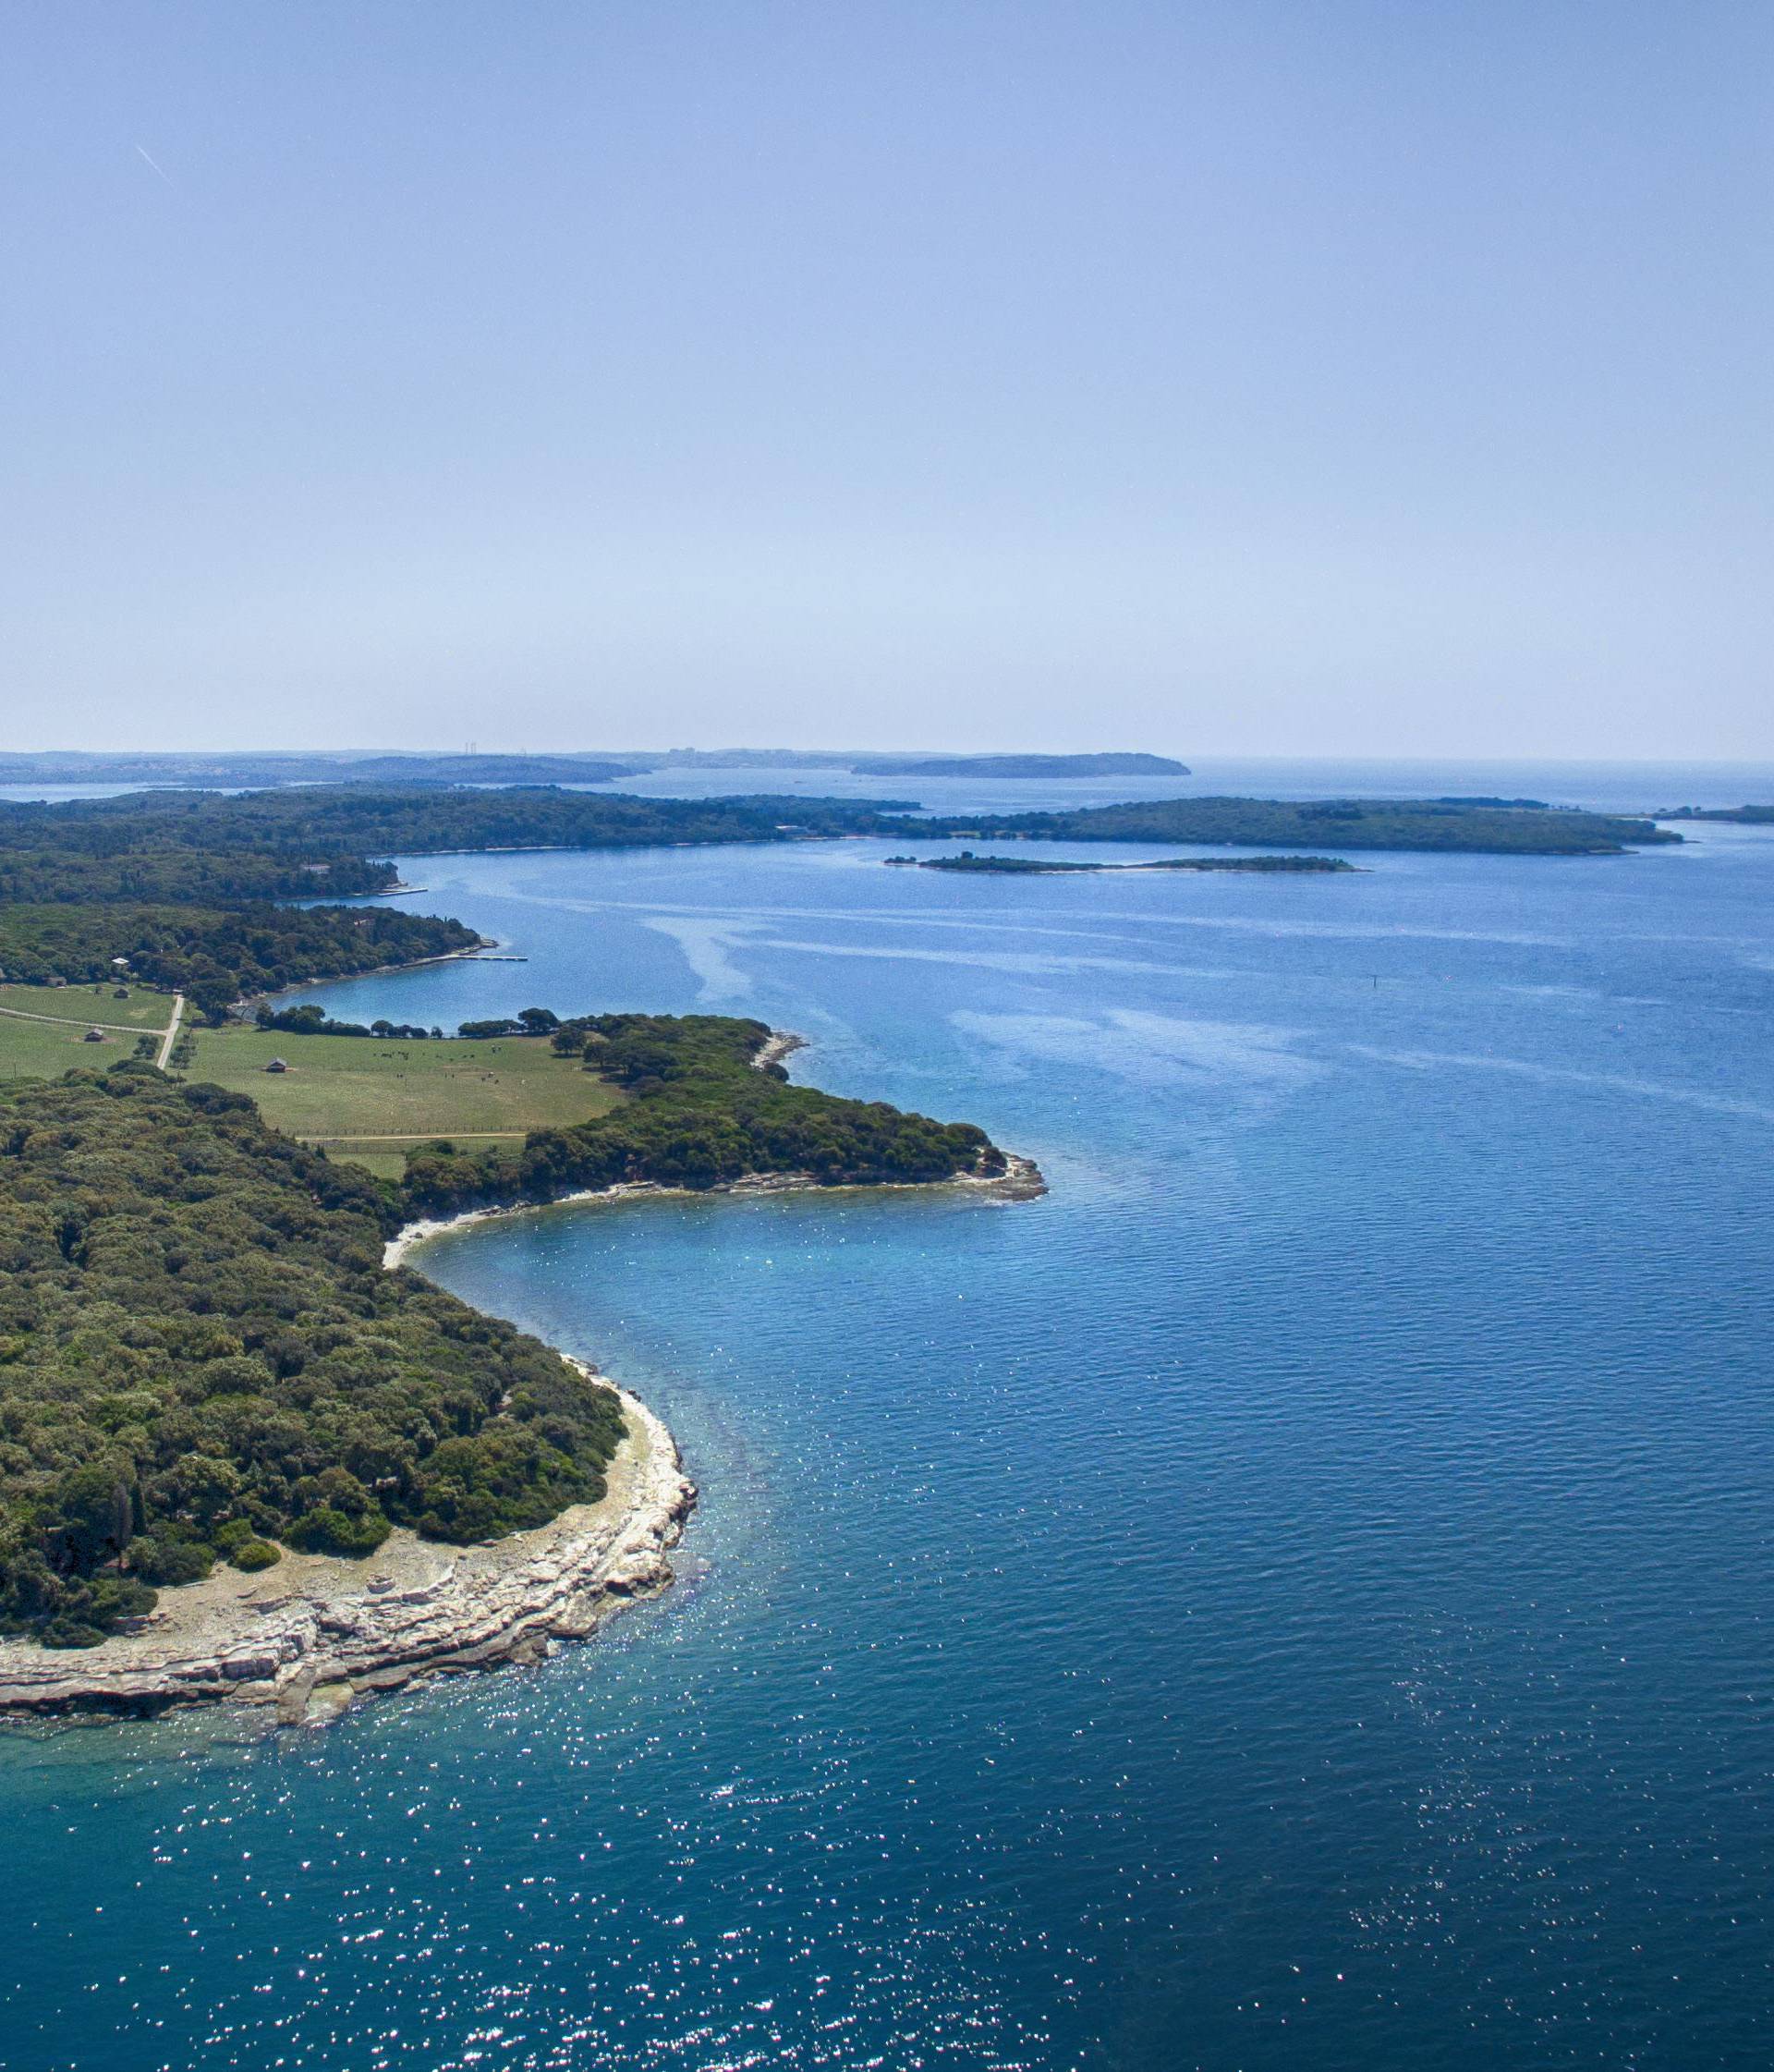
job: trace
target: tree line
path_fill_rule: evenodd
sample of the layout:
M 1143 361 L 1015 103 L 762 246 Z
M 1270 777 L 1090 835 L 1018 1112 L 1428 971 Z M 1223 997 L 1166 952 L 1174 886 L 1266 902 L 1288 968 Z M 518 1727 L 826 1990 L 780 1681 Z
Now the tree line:
M 1573 855 L 1614 854 L 1632 847 L 1681 840 L 1647 820 L 1530 805 L 1520 807 L 1448 799 L 1283 801 L 1226 797 L 1204 797 L 1111 805 L 1068 811 L 933 816 L 899 823 L 900 831 L 942 835 L 1082 841 L 1126 841 L 1315 848 L 1326 844 L 1343 848 Z
M 414 1214 L 434 1215 L 492 1203 L 553 1201 L 569 1193 L 638 1181 L 702 1188 L 758 1175 L 797 1174 L 829 1185 L 937 1181 L 963 1173 L 999 1174 L 1006 1162 L 983 1131 L 969 1124 L 946 1124 L 881 1103 L 855 1101 L 790 1083 L 781 1066 L 754 1064 L 772 1033 L 764 1022 L 735 1018 L 624 1014 L 574 1018 L 560 1024 L 551 1038 L 555 1050 L 626 1091 L 624 1103 L 580 1125 L 533 1131 L 520 1147 L 429 1145 L 409 1153 L 403 1193 Z
M 196 1579 L 222 1558 L 250 1567 L 276 1559 L 278 1544 L 349 1554 L 371 1553 L 395 1523 L 444 1541 L 474 1542 L 544 1522 L 571 1503 L 596 1501 L 623 1428 L 617 1397 L 534 1339 L 473 1310 L 407 1271 L 383 1271 L 383 1241 L 406 1211 L 393 1190 L 268 1128 L 245 1097 L 168 1081 L 148 1066 L 132 1063 L 0 1091 L 0 1627 L 67 1647 L 89 1644 L 152 1607 L 156 1587 Z
M 476 932 L 451 919 L 416 915 L 383 908 L 245 906 L 223 910 L 180 905 L 56 904 L 0 905 L 0 971 L 8 981 L 90 983 L 116 976 L 115 959 L 127 959 L 130 975 L 145 984 L 185 993 L 202 1018 L 218 1023 L 239 997 L 468 950 L 481 941 Z
M 755 1066 L 771 1031 L 755 1019 L 610 1015 L 562 1020 L 535 1009 L 564 1065 L 604 1077 L 628 1096 L 615 1111 L 575 1128 L 534 1131 L 518 1152 L 461 1152 L 444 1142 L 411 1154 L 404 1184 L 384 1183 L 269 1128 L 246 1096 L 172 1081 L 138 1061 L 0 1092 L 0 1627 L 62 1646 L 90 1645 L 152 1608 L 155 1589 L 200 1578 L 219 1559 L 249 1568 L 276 1561 L 281 1546 L 364 1555 L 399 1524 L 434 1539 L 471 1542 L 545 1522 L 569 1504 L 595 1501 L 622 1428 L 616 1397 L 533 1339 L 381 1261 L 384 1237 L 412 1216 L 489 1203 L 542 1202 L 578 1189 L 638 1179 L 699 1188 L 758 1174 L 800 1173 L 828 1184 L 926 1181 L 1004 1168 L 983 1131 L 790 1085 L 779 1066 Z

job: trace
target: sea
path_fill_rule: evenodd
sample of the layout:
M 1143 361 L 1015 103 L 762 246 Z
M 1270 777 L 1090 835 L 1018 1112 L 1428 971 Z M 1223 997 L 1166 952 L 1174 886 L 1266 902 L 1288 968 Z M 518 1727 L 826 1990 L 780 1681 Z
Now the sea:
M 1352 875 L 967 877 L 882 867 L 911 841 L 402 858 L 407 906 L 461 916 L 526 962 L 450 963 L 324 989 L 334 1014 L 444 1024 L 527 1006 L 747 1014 L 807 1037 L 790 1069 L 804 1083 L 979 1123 L 1048 1177 L 1039 1201 L 869 1191 L 559 1206 L 444 1234 L 412 1258 L 444 1286 L 603 1367 L 666 1417 L 701 1493 L 670 1592 L 536 1666 L 431 1683 L 297 1732 L 225 1712 L 0 1734 L 0 2062 L 11 2072 L 371 2072 L 371 2068 L 772 2072 L 1761 2072 L 1774 2049 L 1774 1298 L 1768 1247 L 1774 1107 L 1774 828 L 1690 823 L 1683 846 L 1602 859 L 1376 853 Z M 1493 793 L 1625 809 L 1774 798 L 1774 772 L 1634 767 L 1268 765 L 1198 770 L 1190 789 Z M 939 805 L 1052 804 L 1101 787 L 946 781 Z M 782 789 L 777 774 L 692 772 L 676 788 Z

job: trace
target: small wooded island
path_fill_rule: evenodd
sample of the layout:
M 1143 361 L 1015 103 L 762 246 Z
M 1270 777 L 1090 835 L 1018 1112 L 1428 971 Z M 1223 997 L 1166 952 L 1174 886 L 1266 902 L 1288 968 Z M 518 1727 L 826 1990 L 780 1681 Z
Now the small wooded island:
M 1149 871 L 1300 873 L 1349 871 L 1356 868 L 1343 859 L 1314 856 L 1264 856 L 1250 858 L 1176 859 L 1130 863 L 1093 862 L 993 855 L 963 850 L 956 855 L 922 859 L 902 854 L 883 859 L 888 864 L 961 873 L 1013 875 Z
M 1663 811 L 1657 815 L 1658 819 L 1729 823 L 1750 825 L 1774 824 L 1774 805 L 1745 804 L 1731 808 L 1703 808 L 1690 805 Z

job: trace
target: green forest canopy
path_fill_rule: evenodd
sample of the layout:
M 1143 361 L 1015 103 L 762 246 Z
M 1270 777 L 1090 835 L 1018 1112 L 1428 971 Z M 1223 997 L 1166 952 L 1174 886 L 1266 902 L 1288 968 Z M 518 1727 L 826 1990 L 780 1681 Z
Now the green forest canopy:
M 166 790 L 63 803 L 0 803 L 0 971 L 16 981 L 91 980 L 125 956 L 143 981 L 184 991 L 212 1021 L 239 997 L 468 948 L 479 939 L 456 921 L 384 909 L 289 904 L 385 893 L 396 878 L 391 853 L 773 841 L 864 835 L 1163 842 L 1306 848 L 1424 848 L 1544 854 L 1617 854 L 1629 845 L 1681 839 L 1647 822 L 1506 802 L 1457 800 L 1286 802 L 1232 798 L 1175 799 L 1044 813 L 915 816 L 905 801 L 759 797 L 681 800 L 596 794 L 548 786 L 337 784 L 233 794 Z
M 536 1342 L 380 1260 L 384 1237 L 413 1214 L 492 1202 L 541 1201 L 624 1179 L 699 1188 L 753 1174 L 804 1173 L 827 1183 L 928 1180 L 1002 1171 L 1005 1162 L 981 1131 L 790 1085 L 778 1067 L 754 1068 L 770 1030 L 756 1020 L 619 1015 L 561 1022 L 550 1038 L 565 1071 L 584 1069 L 625 1091 L 622 1106 L 575 1127 L 533 1131 L 521 1147 L 468 1152 L 442 1144 L 413 1154 L 404 1187 L 380 1183 L 269 1129 L 247 1097 L 200 1084 L 181 1086 L 134 1062 L 0 1091 L 0 1627 L 61 1645 L 89 1644 L 152 1606 L 153 1587 L 195 1579 L 216 1559 L 275 1560 L 276 1542 L 345 1554 L 371 1553 L 395 1523 L 444 1541 L 478 1541 L 543 1522 L 570 1503 L 595 1500 L 621 1428 L 614 1397 Z
M 1646 820 L 1555 809 L 1467 803 L 1464 801 L 1357 799 L 1299 802 L 1206 797 L 1105 806 L 1076 811 L 1002 815 L 950 815 L 915 823 L 918 831 L 954 835 L 1246 846 L 1572 855 L 1617 854 L 1628 847 L 1678 842 L 1682 837 Z
M 244 1096 L 173 1084 L 144 1065 L 0 1091 L 0 1626 L 63 1645 L 86 1644 L 152 1604 L 152 1586 L 195 1579 L 222 1554 L 276 1540 L 325 1552 L 369 1553 L 396 1522 L 440 1539 L 470 1542 L 544 1521 L 570 1503 L 595 1500 L 622 1427 L 617 1399 L 539 1343 L 381 1261 L 384 1236 L 401 1211 L 374 1181 L 267 1129 Z
M 0 904 L 0 972 L 7 981 L 90 983 L 115 976 L 115 960 L 127 958 L 130 977 L 144 983 L 187 993 L 199 1013 L 216 1023 L 239 997 L 460 952 L 480 945 L 480 935 L 458 921 L 371 906 L 358 908 L 247 905 L 231 908 L 103 903 Z

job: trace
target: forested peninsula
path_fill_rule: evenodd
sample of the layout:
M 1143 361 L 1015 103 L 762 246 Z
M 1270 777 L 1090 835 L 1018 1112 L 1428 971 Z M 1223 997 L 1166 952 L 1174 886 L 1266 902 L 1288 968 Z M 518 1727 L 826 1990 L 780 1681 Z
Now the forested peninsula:
M 384 1242 L 412 1222 L 628 1188 L 971 1183 L 1033 1192 L 1040 1181 L 978 1130 L 789 1084 L 763 1023 L 712 1017 L 559 1016 L 537 1008 L 489 1041 L 534 1044 L 588 1089 L 577 1103 L 551 1081 L 550 1112 L 582 1118 L 479 1141 L 426 1139 L 382 1178 L 269 1127 L 246 1094 L 164 1075 L 149 1032 L 135 1060 L 0 1091 L 0 1629 L 54 1652 L 136 1644 L 161 1592 L 298 1561 L 361 1561 L 400 1532 L 414 1544 L 483 1545 L 598 1506 L 616 1462 L 645 1494 L 622 1526 L 566 1535 L 541 1594 L 561 1606 L 586 1578 L 646 1573 L 683 1502 L 667 1434 L 622 1454 L 635 1420 L 596 1377 L 401 1269 L 383 1272 Z M 754 798 L 671 801 L 562 790 L 345 784 L 241 795 L 160 792 L 63 805 L 0 805 L 0 964 L 10 985 L 178 989 L 213 1028 L 252 993 L 474 949 L 481 939 L 460 922 L 358 903 L 394 885 L 393 853 L 979 833 L 1012 838 L 1611 853 L 1663 835 L 1645 823 L 1499 803 L 1185 800 L 1010 817 L 915 816 L 907 802 Z M 370 1063 L 415 1030 L 332 1033 L 322 1010 L 222 1042 L 317 1044 Z M 359 1665 L 421 1640 L 360 1604 L 348 1618 Z M 495 1650 L 526 1615 L 492 1572 L 474 1602 Z M 272 1059 L 277 1084 L 324 1103 L 325 1073 Z M 1343 869 L 1341 859 L 1318 854 L 1225 860 L 1266 870 Z M 285 1621 L 281 1676 L 321 1629 Z M 188 1694 L 212 1694 L 237 1673 L 208 1659 Z M 88 1683 L 18 1700 L 52 1708 L 99 1687 Z M 456 1603 L 446 1574 L 418 1586 L 432 1606 Z M 970 859 L 962 868 L 1043 868 L 1019 857 Z M 166 1699 L 152 1675 L 129 1703 Z M 31 1029 L 57 1018 L 15 1008 Z
M 584 1071 L 621 1090 L 619 1105 L 575 1128 L 534 1131 L 519 1149 L 467 1152 L 443 1143 L 411 1157 L 404 1184 L 380 1183 L 267 1128 L 248 1098 L 202 1084 L 182 1085 L 135 1061 L 0 1092 L 0 1627 L 63 1649 L 91 1646 L 152 1611 L 156 1588 L 199 1580 L 217 1562 L 266 1566 L 285 1549 L 371 1554 L 396 1525 L 432 1540 L 471 1543 L 545 1522 L 566 1505 L 596 1501 L 623 1423 L 614 1395 L 535 1341 L 474 1311 L 406 1271 L 382 1272 L 383 1243 L 412 1219 L 637 1184 L 700 1189 L 763 1176 L 814 1185 L 1005 1179 L 1011 1164 L 979 1130 L 792 1085 L 766 1054 L 772 1031 L 756 1020 L 618 1015 L 559 1022 L 550 1040 L 564 1070 Z

